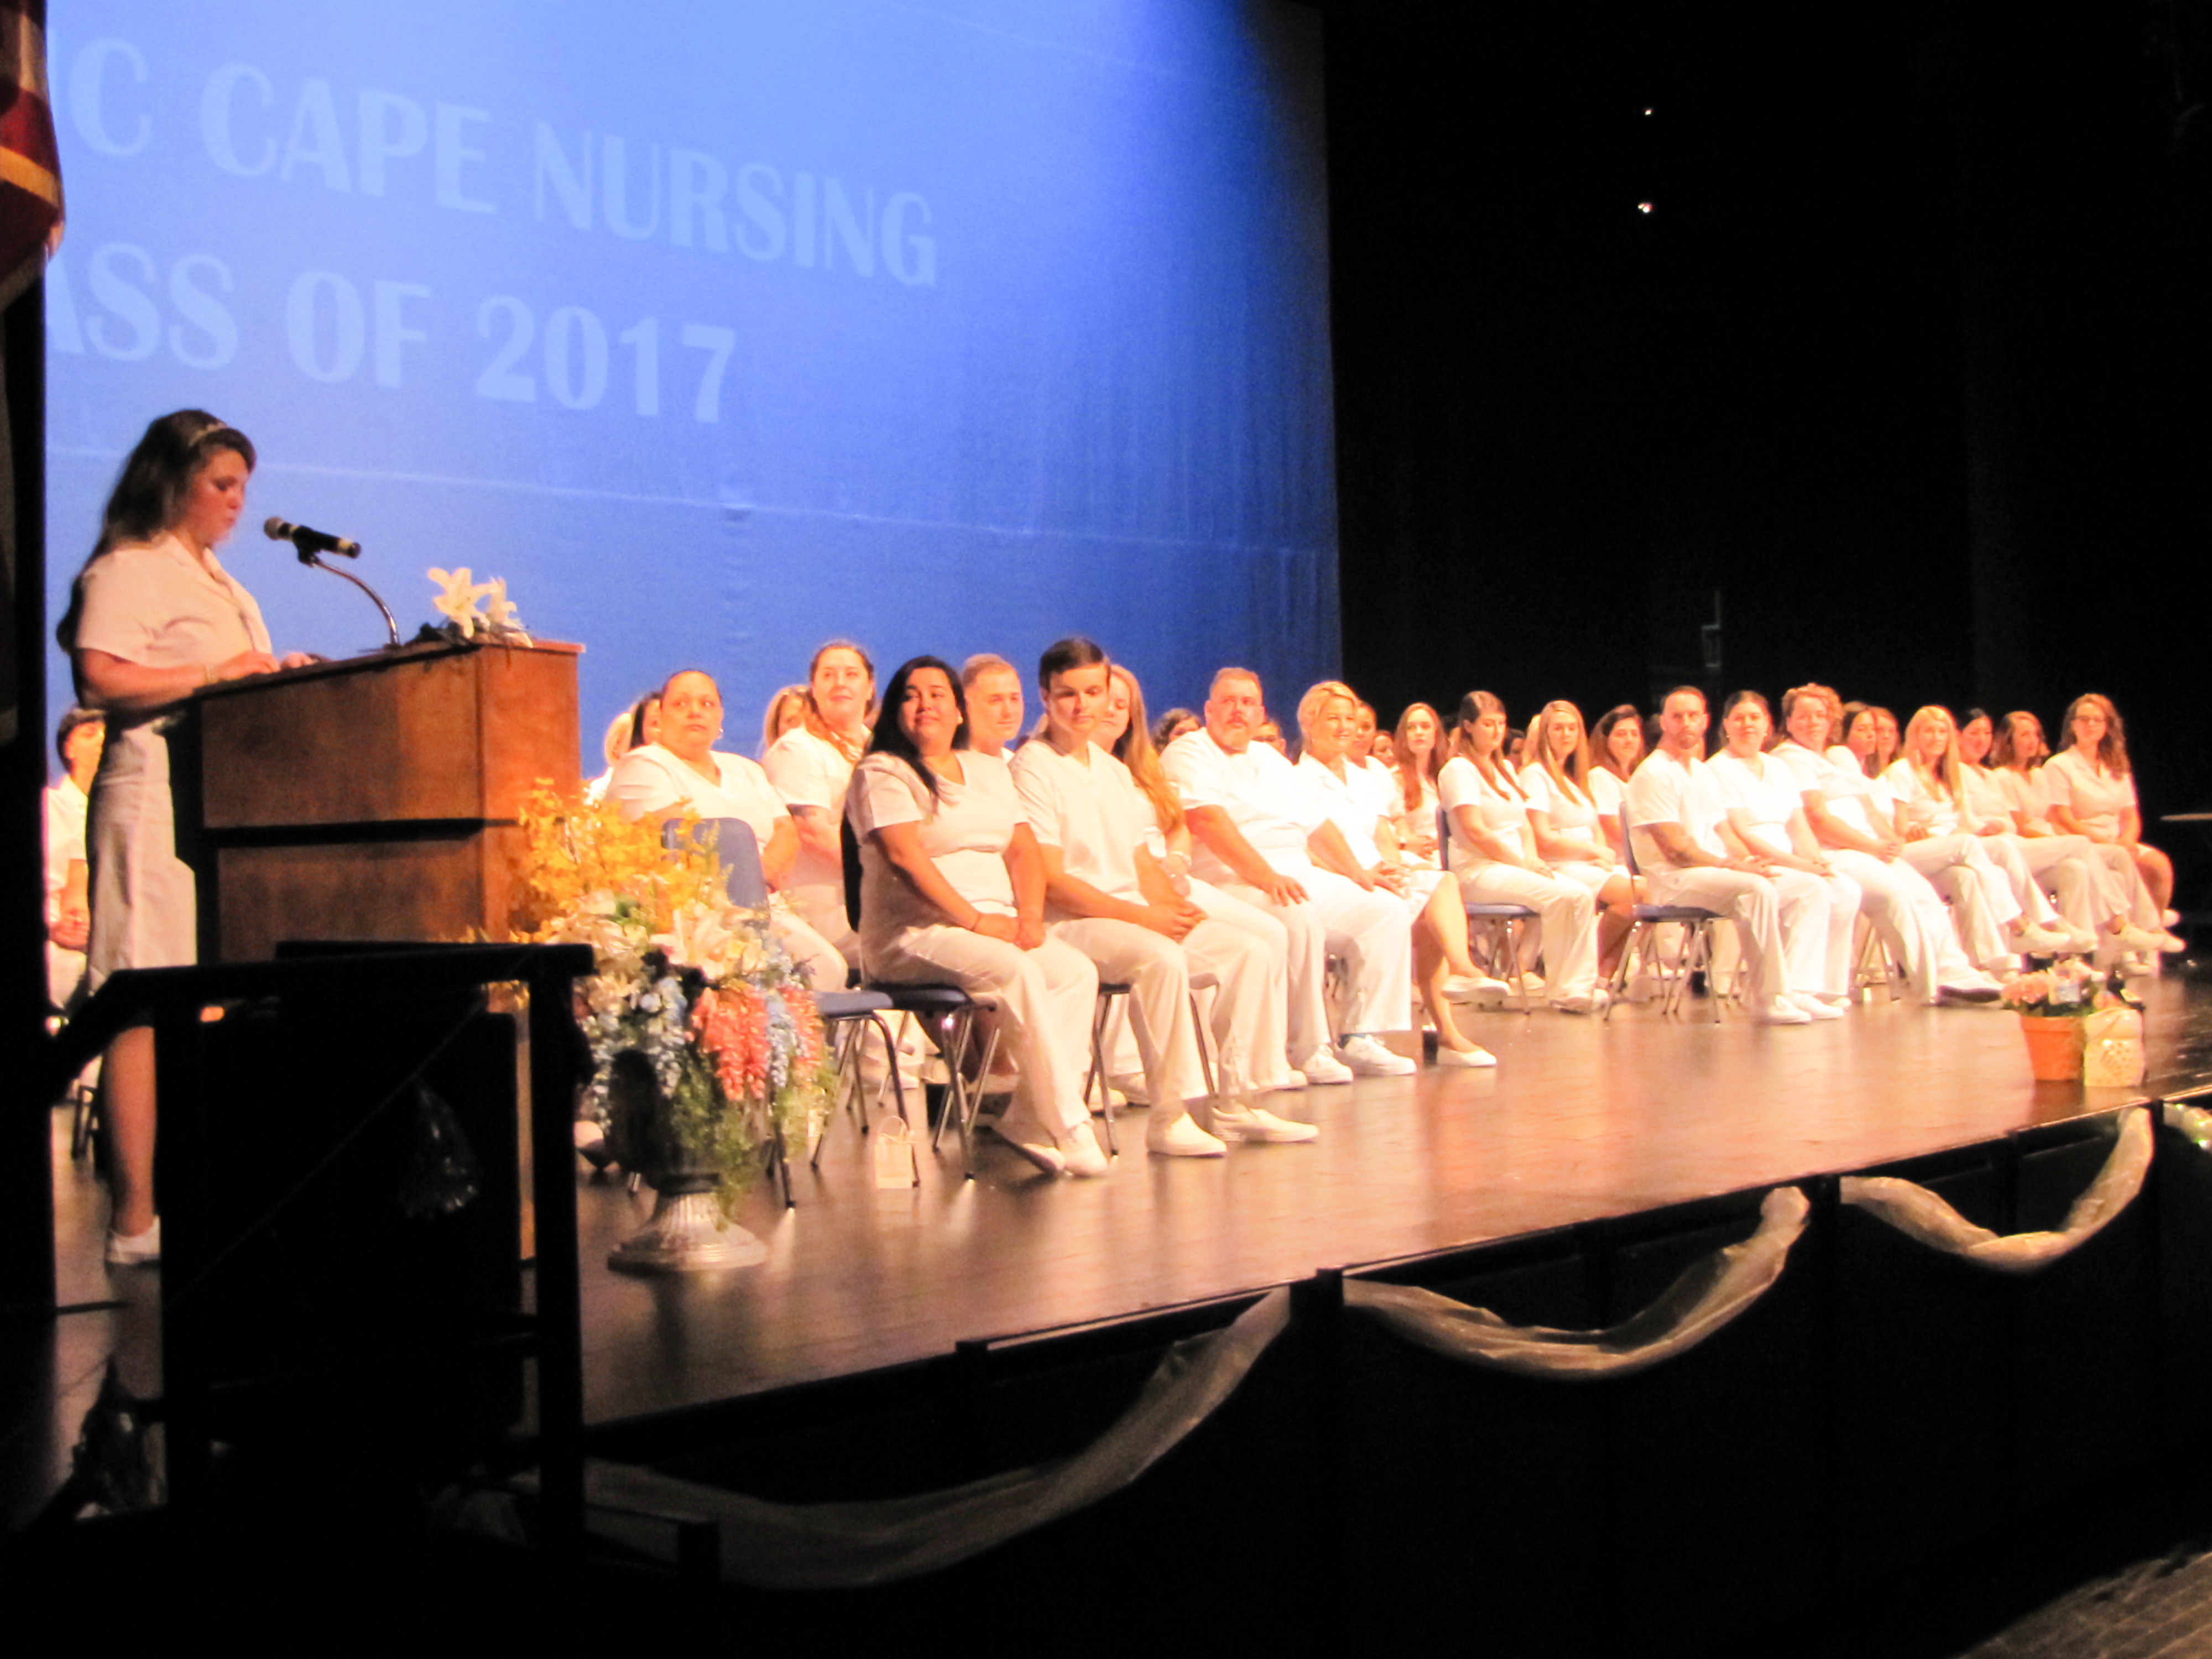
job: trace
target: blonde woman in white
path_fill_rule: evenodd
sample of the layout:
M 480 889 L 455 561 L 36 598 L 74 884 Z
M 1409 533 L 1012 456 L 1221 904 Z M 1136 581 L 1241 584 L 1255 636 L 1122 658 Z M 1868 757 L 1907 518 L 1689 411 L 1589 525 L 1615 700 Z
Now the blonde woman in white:
M 2160 850 L 2142 842 L 2140 806 L 2125 742 L 2124 724 L 2112 702 L 2100 694 L 2086 692 L 2069 705 L 2058 750 L 2043 769 L 2051 822 L 2063 833 L 2083 835 L 2094 842 L 2121 847 L 2131 859 L 2163 927 L 2173 926 L 2178 919 L 2169 909 L 2174 884 L 2171 860 Z
M 2030 850 L 2039 840 L 2063 836 L 2051 816 L 2051 799 L 2043 769 L 2050 754 L 2039 719 L 2030 711 L 2011 711 L 1995 732 L 1989 756 L 1990 772 L 2003 789 L 2013 829 Z M 2125 915 L 2106 927 L 2107 938 L 2100 940 L 2099 962 L 2113 961 L 2130 969 L 2147 969 L 2157 953 L 2184 951 L 2186 943 L 2166 930 L 2129 850 L 2117 842 L 2102 842 L 2081 837 L 2105 871 L 2111 898 L 2124 904 Z
M 1544 971 L 1553 1008 L 1563 1012 L 1585 1013 L 1603 1009 L 1607 999 L 1596 977 L 1595 899 L 1589 886 L 1553 872 L 1538 855 L 1528 817 L 1528 799 L 1505 760 L 1506 710 L 1493 695 L 1478 690 L 1463 696 L 1452 739 L 1452 756 L 1439 775 L 1439 799 L 1450 816 L 1449 865 L 1467 902 L 1522 904 L 1539 912 Z M 1537 940 L 1523 939 L 1524 963 Z
M 857 966 L 860 944 L 846 918 L 841 834 L 849 779 L 866 745 L 875 687 L 872 663 L 860 646 L 840 639 L 820 647 L 810 664 L 803 722 L 769 744 L 761 763 L 794 822 L 799 846 L 784 890 L 792 909 Z
M 1905 844 L 1904 856 L 1954 899 L 1970 952 L 1986 971 L 2003 971 L 2020 953 L 2045 956 L 2094 948 L 2094 938 L 2076 938 L 2057 916 L 2011 838 L 2002 835 L 1978 836 L 1966 811 L 1958 769 L 1954 725 L 1947 710 L 1931 705 L 1917 710 L 1906 725 L 1899 757 L 1884 770 L 1881 780 L 1894 799 L 1897 828 Z M 1962 836 L 1980 855 L 1979 866 L 1961 856 L 1953 842 Z M 1954 872 L 1970 869 L 1972 880 L 1960 880 Z
M 1861 909 L 1904 973 L 1912 1000 L 1923 1003 L 1994 1003 L 2002 994 L 1998 982 L 1967 960 L 1935 886 L 1901 857 L 1905 844 L 1885 804 L 1869 802 L 1874 784 L 1856 764 L 1832 760 L 1826 744 L 1840 706 L 1832 690 L 1824 686 L 1806 684 L 1785 692 L 1781 704 L 1787 738 L 1768 751 L 1768 759 L 1788 769 L 1809 825 L 1832 866 L 1856 884 L 1862 893 Z
M 1309 690 L 1297 711 L 1304 742 L 1297 772 L 1318 793 L 1349 854 L 1338 872 L 1370 888 L 1392 893 L 1403 902 L 1412 922 L 1414 981 L 1438 1039 L 1438 1064 L 1449 1067 L 1494 1066 L 1496 1059 L 1459 1031 L 1449 1011 L 1451 1000 L 1474 1000 L 1490 986 L 1501 996 L 1507 988 L 1478 973 L 1470 960 L 1464 903 L 1455 878 L 1442 870 L 1409 866 L 1397 855 L 1395 831 L 1356 769 L 1351 752 L 1356 737 L 1356 698 L 1341 682 L 1323 682 Z M 1327 849 L 1316 849 L 1316 862 L 1325 860 Z
M 1733 692 L 1723 707 L 1723 751 L 1707 764 L 1723 811 L 1714 828 L 1735 855 L 1765 867 L 1786 905 L 1793 889 L 1816 883 L 1818 890 L 1784 927 L 1787 995 L 1816 1018 L 1836 1017 L 1850 1002 L 1852 940 L 1862 895 L 1856 884 L 1836 870 L 1810 828 L 1795 775 L 1787 763 L 1765 753 L 1772 732 L 1771 714 L 1763 694 L 1748 690 Z
M 1636 888 L 1611 837 L 1607 836 L 1593 790 L 1589 749 L 1579 711 L 1572 702 L 1556 700 L 1545 705 L 1528 732 L 1528 749 L 1532 757 L 1517 777 L 1528 799 L 1528 817 L 1538 854 L 1553 871 L 1589 887 L 1605 912 L 1599 923 L 1597 951 L 1600 978 L 1610 981 L 1621 945 L 1633 923 Z

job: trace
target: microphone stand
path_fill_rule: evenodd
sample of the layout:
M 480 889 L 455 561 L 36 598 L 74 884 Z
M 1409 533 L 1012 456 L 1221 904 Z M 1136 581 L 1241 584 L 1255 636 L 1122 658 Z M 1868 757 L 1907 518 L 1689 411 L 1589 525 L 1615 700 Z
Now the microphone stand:
M 325 562 L 318 553 L 303 549 L 297 553 L 300 562 L 352 582 L 374 603 L 383 617 L 389 632 L 391 647 L 398 647 L 402 642 L 397 623 L 386 605 L 370 586 L 348 571 L 331 566 Z

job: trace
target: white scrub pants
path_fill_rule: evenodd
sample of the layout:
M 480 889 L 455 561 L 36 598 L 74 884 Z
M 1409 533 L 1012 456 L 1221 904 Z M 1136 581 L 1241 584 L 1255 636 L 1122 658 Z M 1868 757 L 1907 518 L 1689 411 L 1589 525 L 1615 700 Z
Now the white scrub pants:
M 1325 1001 L 1327 958 L 1332 951 L 1346 959 L 1350 981 L 1346 1034 L 1405 1030 L 1412 1007 L 1412 935 L 1402 902 L 1385 890 L 1365 890 L 1347 878 L 1315 866 L 1299 853 L 1264 854 L 1272 867 L 1301 883 L 1309 896 L 1304 903 L 1277 906 L 1256 888 L 1237 883 L 1224 884 L 1222 891 L 1264 910 L 1283 924 L 1287 938 L 1287 1046 L 1293 1062 L 1331 1044 Z
M 1903 860 L 1889 862 L 1862 851 L 1830 849 L 1827 855 L 1832 866 L 1860 886 L 1863 912 L 1904 973 L 1913 1000 L 1932 1005 L 1943 986 L 1966 986 L 1972 981 L 1975 970 L 1955 936 L 1942 902 L 1933 885 Z
M 1259 948 L 1268 989 L 1265 1001 L 1243 1014 L 1224 1001 L 1229 981 L 1222 969 L 1226 956 L 1211 928 L 1196 929 L 1184 945 L 1194 969 L 1212 968 L 1220 983 L 1209 1023 L 1215 1037 L 1217 1056 L 1230 1054 L 1231 1036 L 1251 1087 L 1261 1091 L 1286 1085 L 1295 1057 L 1289 1053 L 1289 933 L 1283 921 L 1269 909 L 1235 896 L 1200 879 L 1189 878 L 1187 898 L 1208 914 L 1209 923 L 1218 923 Z M 1191 951 L 1200 933 L 1208 936 L 1199 946 L 1205 959 Z
M 846 988 L 848 960 L 837 948 L 799 916 L 779 908 L 770 909 L 771 932 L 802 973 L 811 988 L 817 992 L 839 991 Z
M 1826 892 L 1818 879 L 1797 872 L 1780 872 L 1778 879 L 1714 866 L 1657 870 L 1644 869 L 1652 903 L 1705 908 L 1735 922 L 1748 982 L 1748 1005 L 1755 1011 L 1764 1010 L 1793 988 L 1790 942 L 1796 945 L 1801 967 L 1810 944 L 1810 973 L 1817 977 L 1826 951 Z
M 1809 950 L 1809 941 L 1801 942 L 1785 921 L 1785 954 L 1791 962 L 1790 990 L 1808 993 L 1832 1000 L 1849 999 L 1852 989 L 1852 945 L 1856 934 L 1856 922 L 1863 901 L 1863 890 L 1852 878 L 1841 872 L 1825 878 L 1802 872 L 1779 871 L 1777 878 L 1802 877 L 1820 885 L 1826 900 L 1825 918 L 1820 925 L 1821 940 L 1817 957 L 1805 957 L 1803 970 L 1813 976 L 1810 983 L 1800 980 L 1801 950 Z M 1817 898 L 1812 908 L 1820 908 Z
M 1498 862 L 1464 863 L 1457 872 L 1462 896 L 1466 902 L 1521 904 L 1538 911 L 1547 988 L 1551 1000 L 1588 996 L 1595 987 L 1595 903 L 1591 888 L 1569 876 L 1535 872 Z
M 871 978 L 892 982 L 951 982 L 999 1007 L 993 1019 L 1001 1048 L 1010 1052 L 1019 1073 L 1007 1128 L 1019 1140 L 1031 1121 L 1057 1142 L 1089 1118 L 1081 1090 L 1087 1068 L 1098 976 L 1089 959 L 1069 945 L 1049 937 L 1035 951 L 945 923 L 900 931 L 869 952 L 866 971 Z
M 1179 942 L 1138 924 L 1088 917 L 1051 923 L 1047 931 L 1091 960 L 1101 981 L 1127 983 L 1131 1030 L 1155 1111 L 1204 1095 L 1204 1073 L 1190 1011 L 1190 975 L 1211 972 L 1217 982 L 1211 1019 L 1218 1053 L 1234 1036 L 1242 1064 L 1249 1070 L 1251 1052 L 1273 1055 L 1282 1052 L 1286 1008 L 1282 967 L 1259 939 L 1227 924 L 1207 920 Z
M 2008 927 L 2023 911 L 2008 876 L 1992 862 L 1978 836 L 1958 834 L 1906 842 L 1899 858 L 1923 876 L 1952 904 L 1954 921 L 1970 959 L 1985 970 L 2015 966 L 2016 953 L 2008 940 Z
M 2055 835 L 2041 836 L 2003 836 L 2014 846 L 2031 874 L 2052 897 L 2059 915 L 2069 924 L 2101 936 L 2113 916 L 2125 915 L 2134 921 L 2133 880 L 2119 880 L 2111 861 L 2100 856 L 2100 852 L 2112 852 L 2132 872 L 2132 861 L 2119 847 L 2100 848 L 2083 836 Z
M 781 890 L 781 896 L 791 912 L 819 937 L 840 952 L 850 966 L 860 966 L 860 940 L 847 918 L 842 889 L 820 884 L 802 884 Z

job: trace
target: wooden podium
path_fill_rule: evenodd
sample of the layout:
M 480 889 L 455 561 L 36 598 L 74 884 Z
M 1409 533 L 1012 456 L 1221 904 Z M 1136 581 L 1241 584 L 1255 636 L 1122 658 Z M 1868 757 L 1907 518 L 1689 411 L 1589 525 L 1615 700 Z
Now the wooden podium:
M 214 686 L 198 694 L 175 755 L 179 853 L 197 869 L 202 963 L 267 961 L 280 940 L 447 941 L 506 939 L 511 880 L 523 852 L 522 811 L 538 778 L 572 789 L 578 777 L 577 645 L 541 642 L 530 646 L 426 644 Z

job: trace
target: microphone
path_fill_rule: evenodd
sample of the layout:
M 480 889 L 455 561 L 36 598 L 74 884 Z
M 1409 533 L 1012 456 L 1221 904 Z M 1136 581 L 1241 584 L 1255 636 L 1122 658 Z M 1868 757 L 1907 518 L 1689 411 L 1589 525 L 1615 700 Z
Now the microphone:
M 289 540 L 294 544 L 303 562 L 319 553 L 331 553 L 348 557 L 357 557 L 362 550 L 358 543 L 270 516 L 264 525 L 264 532 L 271 540 Z

